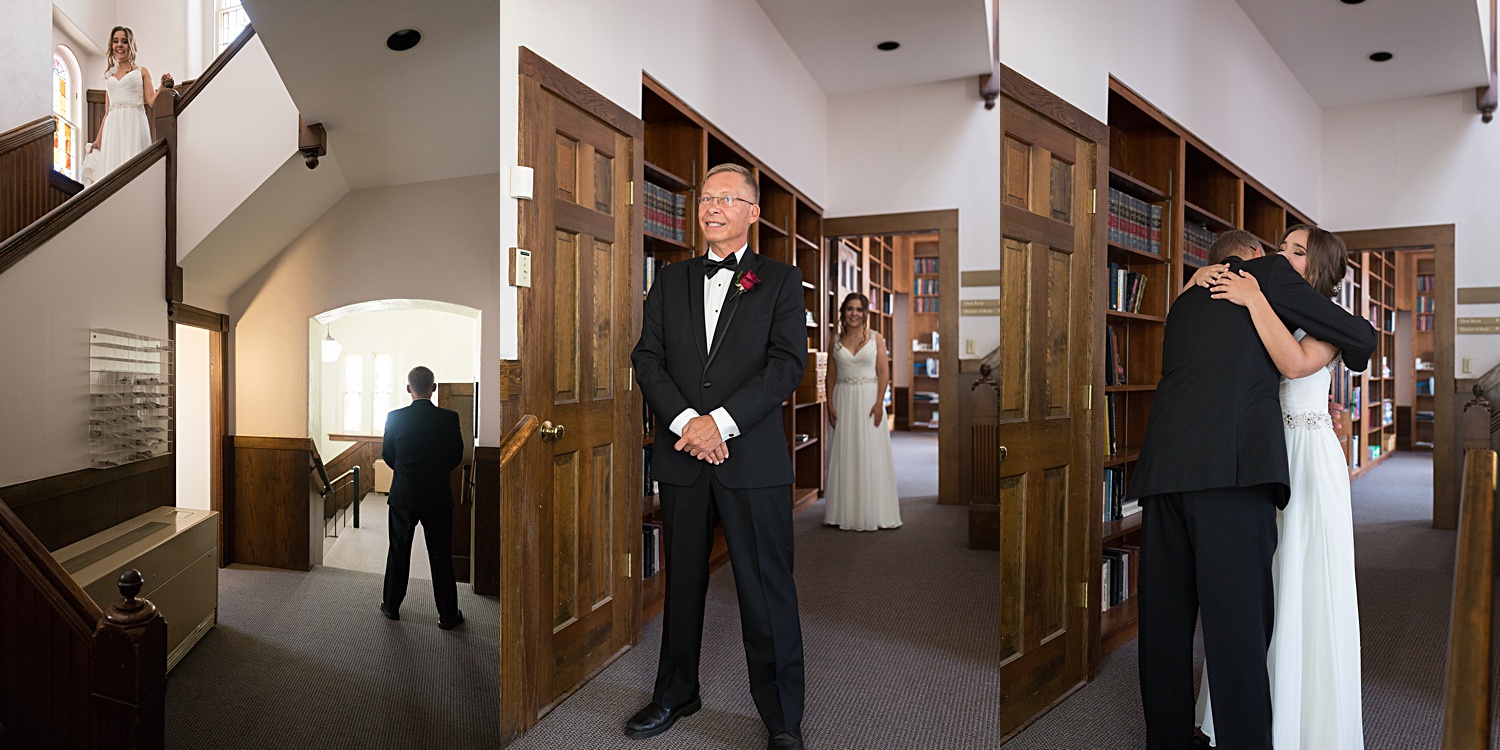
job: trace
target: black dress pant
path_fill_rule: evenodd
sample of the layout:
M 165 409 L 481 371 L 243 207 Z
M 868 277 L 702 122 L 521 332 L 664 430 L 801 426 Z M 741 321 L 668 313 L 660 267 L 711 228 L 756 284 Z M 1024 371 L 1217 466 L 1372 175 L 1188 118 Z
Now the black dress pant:
M 416 527 L 420 523 L 423 531 L 431 568 L 434 597 L 440 618 L 445 621 L 456 619 L 458 611 L 452 556 L 453 515 L 451 506 L 436 510 L 413 510 L 390 507 L 388 519 L 389 548 L 384 583 L 383 601 L 389 610 L 395 611 L 399 608 L 406 594 L 410 570 L 411 548 Z
M 1200 610 L 1206 657 L 1209 663 L 1217 747 L 1221 750 L 1271 750 L 1271 707 L 1267 657 L 1274 617 L 1271 564 L 1277 543 L 1277 486 L 1263 485 L 1245 488 L 1225 488 L 1159 495 L 1145 499 L 1139 587 L 1139 675 L 1149 750 L 1189 750 L 1194 737 L 1193 636 Z
M 653 700 L 660 705 L 673 709 L 687 703 L 699 690 L 699 665 L 709 561 L 716 522 L 722 522 L 736 584 L 751 693 L 761 718 L 771 733 L 786 731 L 800 733 L 804 701 L 803 649 L 793 569 L 793 537 L 790 486 L 733 490 L 720 484 L 707 466 L 691 486 L 660 485 L 666 553 L 666 588 L 660 661 Z

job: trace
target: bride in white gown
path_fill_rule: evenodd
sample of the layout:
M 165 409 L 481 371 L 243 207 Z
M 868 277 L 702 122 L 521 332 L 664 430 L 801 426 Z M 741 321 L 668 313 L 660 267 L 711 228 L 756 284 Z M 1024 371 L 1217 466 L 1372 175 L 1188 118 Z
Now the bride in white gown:
M 827 479 L 825 524 L 848 530 L 892 529 L 902 525 L 889 432 L 885 422 L 884 394 L 890 379 L 884 339 L 866 326 L 868 299 L 860 293 L 849 294 L 840 307 L 841 331 L 832 351 L 827 373 L 828 415 L 832 430 Z
M 151 127 L 146 116 L 145 107 L 154 105 L 160 90 L 151 87 L 149 71 L 135 64 L 136 48 L 133 32 L 129 28 L 116 26 L 112 31 L 109 47 L 109 61 L 106 73 L 106 113 L 99 127 L 99 132 L 89 149 L 96 152 L 85 159 L 83 176 L 86 184 L 92 184 L 147 148 L 151 142 Z M 171 80 L 170 74 L 164 74 L 161 79 L 164 85 Z
M 1290 492 L 1288 505 L 1278 516 L 1279 542 L 1272 565 L 1276 620 L 1268 654 L 1271 690 L 1273 747 L 1277 750 L 1356 750 L 1363 749 L 1360 644 L 1353 546 L 1351 496 L 1346 459 L 1332 427 L 1327 402 L 1335 349 L 1301 332 L 1290 333 L 1266 303 L 1253 276 L 1223 273 L 1213 285 L 1215 296 L 1248 307 L 1264 345 L 1285 377 L 1280 392 L 1289 462 Z M 1332 297 L 1334 283 L 1343 276 L 1347 256 L 1342 241 L 1324 230 L 1294 226 L 1283 242 L 1282 253 L 1321 292 Z M 1198 704 L 1198 721 L 1212 742 L 1215 738 L 1206 662 Z M 1221 273 L 1210 269 L 1205 275 L 1211 278 Z

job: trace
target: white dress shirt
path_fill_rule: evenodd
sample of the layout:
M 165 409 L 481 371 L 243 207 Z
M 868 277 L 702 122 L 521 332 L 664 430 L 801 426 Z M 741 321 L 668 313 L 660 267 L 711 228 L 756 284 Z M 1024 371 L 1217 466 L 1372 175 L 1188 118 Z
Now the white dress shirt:
M 735 272 L 717 272 L 704 284 L 705 340 L 711 348 L 721 311 L 734 282 Z M 713 410 L 710 414 L 719 429 L 722 439 L 726 441 L 741 434 L 737 424 L 722 406 Z M 687 422 L 701 415 L 696 410 L 689 408 L 680 413 L 670 424 L 669 429 L 680 436 Z M 736 265 L 740 262 L 748 248 L 748 243 L 734 254 Z M 710 261 L 721 261 L 710 247 L 707 257 Z M 696 269 L 694 273 L 702 273 Z

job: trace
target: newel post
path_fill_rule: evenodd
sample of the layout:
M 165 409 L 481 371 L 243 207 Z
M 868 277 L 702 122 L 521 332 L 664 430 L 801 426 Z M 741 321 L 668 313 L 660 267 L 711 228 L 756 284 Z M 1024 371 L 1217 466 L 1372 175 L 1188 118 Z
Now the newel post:
M 168 141 L 168 151 L 166 159 L 165 192 L 165 298 L 168 303 L 183 302 L 182 269 L 178 266 L 177 231 L 178 155 L 179 157 L 177 118 L 181 97 L 170 79 L 162 84 L 153 108 L 155 137 Z
M 91 654 L 91 710 L 95 745 L 120 750 L 163 750 L 164 744 L 166 670 L 166 624 L 151 602 L 137 597 L 144 583 L 138 570 L 130 570 L 121 575 L 118 586 L 122 599 L 107 607 L 95 630 Z

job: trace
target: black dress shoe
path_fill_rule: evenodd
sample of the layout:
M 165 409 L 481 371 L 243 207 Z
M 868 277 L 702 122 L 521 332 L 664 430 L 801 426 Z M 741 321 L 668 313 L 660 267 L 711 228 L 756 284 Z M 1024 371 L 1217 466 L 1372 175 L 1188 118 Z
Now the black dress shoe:
M 626 723 L 624 732 L 627 737 L 634 739 L 644 739 L 664 733 L 679 719 L 697 712 L 702 706 L 701 699 L 696 696 L 682 706 L 672 709 L 665 708 L 654 702 L 650 703 L 635 714 Z
M 391 620 L 396 621 L 400 620 L 399 611 L 396 609 L 388 609 L 385 603 L 381 602 L 379 606 L 379 609 L 382 615 Z
M 789 732 L 779 732 L 770 736 L 768 743 L 768 750 L 803 750 L 804 744 L 800 735 Z
M 465 619 L 461 611 L 458 611 L 453 619 L 449 620 L 440 619 L 438 627 L 443 630 L 452 630 L 465 621 Z

